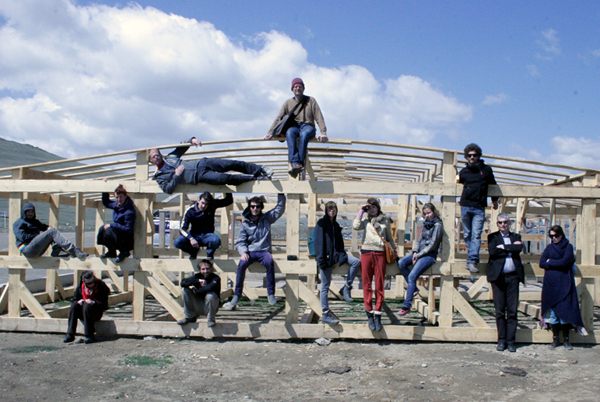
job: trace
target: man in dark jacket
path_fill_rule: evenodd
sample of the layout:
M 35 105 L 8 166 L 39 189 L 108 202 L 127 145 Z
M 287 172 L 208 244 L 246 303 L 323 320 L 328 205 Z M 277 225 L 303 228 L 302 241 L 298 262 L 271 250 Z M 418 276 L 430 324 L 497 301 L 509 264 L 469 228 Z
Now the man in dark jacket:
M 192 161 L 184 161 L 180 158 L 189 150 L 190 144 L 199 147 L 202 143 L 193 136 L 185 145 L 178 147 L 164 158 L 159 149 L 151 149 L 149 153 L 149 161 L 158 167 L 153 177 L 165 193 L 172 194 L 178 184 L 192 184 L 205 183 L 217 185 L 229 184 L 237 185 L 254 180 L 270 180 L 273 174 L 273 170 L 268 167 L 236 160 L 212 158 L 203 158 Z M 228 174 L 227 171 L 236 171 L 244 174 Z
M 264 266 L 266 270 L 267 290 L 268 300 L 271 305 L 275 305 L 277 301 L 275 297 L 275 286 L 274 263 L 272 256 L 271 229 L 271 225 L 281 217 L 285 211 L 285 206 L 286 198 L 284 194 L 278 194 L 278 198 L 277 205 L 271 210 L 263 213 L 264 203 L 261 197 L 256 196 L 248 200 L 248 206 L 243 212 L 244 221 L 241 226 L 236 243 L 236 248 L 241 257 L 237 269 L 235 291 L 233 298 L 223 306 L 227 310 L 231 310 L 235 307 L 243 293 L 243 287 L 247 268 L 254 262 L 258 262 Z
M 63 342 L 68 343 L 74 341 L 78 320 L 81 319 L 84 324 L 84 338 L 83 342 L 87 344 L 95 342 L 95 322 L 100 320 L 103 314 L 108 308 L 108 298 L 110 291 L 107 285 L 101 280 L 95 277 L 93 271 L 85 271 L 82 276 L 82 280 L 77 287 L 75 291 L 68 318 L 68 329 Z
M 212 328 L 215 324 L 215 317 L 219 307 L 221 284 L 221 279 L 214 271 L 212 260 L 204 259 L 199 262 L 198 267 L 201 272 L 184 279 L 180 282 L 183 292 L 183 297 L 185 318 L 176 322 L 181 326 L 196 322 L 198 315 L 207 315 L 207 326 Z
M 521 235 L 510 232 L 510 219 L 507 213 L 499 213 L 497 220 L 499 231 L 491 233 L 488 237 L 489 261 L 487 271 L 487 278 L 492 287 L 498 338 L 497 350 L 502 351 L 507 349 L 511 352 L 516 352 L 515 343 L 517 324 L 517 314 L 519 302 L 519 282 L 524 283 L 524 269 L 520 257 L 522 246 Z
M 70 256 L 74 258 L 84 258 L 89 256 L 65 238 L 56 228 L 52 228 L 37 219 L 34 205 L 31 203 L 26 203 L 22 209 L 21 218 L 17 219 L 13 225 L 13 229 L 16 237 L 16 244 L 22 255 L 29 258 L 34 258 L 41 257 L 46 251 L 50 244 L 54 243 L 51 254 L 52 257 L 61 257 Z M 64 249 L 68 254 L 63 253 Z
M 461 170 L 459 174 L 459 183 L 464 185 L 463 191 L 460 199 L 463 234 L 468 251 L 468 256 L 466 269 L 474 273 L 478 272 L 477 265 L 479 262 L 479 254 L 481 243 L 481 236 L 485 219 L 485 209 L 487 205 L 487 201 L 488 185 L 495 185 L 496 183 L 493 172 L 491 167 L 487 166 L 481 158 L 482 150 L 477 144 L 471 143 L 465 147 L 464 152 L 467 163 L 466 167 Z M 492 197 L 493 208 L 498 209 L 498 197 Z
M 214 219 L 216 209 L 228 206 L 233 203 L 233 197 L 231 193 L 227 193 L 224 199 L 214 199 L 210 192 L 204 192 L 199 196 L 199 200 L 191 205 L 186 211 L 182 219 L 181 224 L 180 231 L 182 235 L 174 243 L 175 247 L 189 254 L 191 260 L 196 259 L 200 247 L 207 247 L 207 259 L 213 259 L 215 251 L 220 247 L 221 243 L 220 237 L 214 233 L 215 229 Z
M 135 206 L 122 184 L 120 184 L 115 190 L 115 201 L 111 201 L 108 193 L 102 193 L 102 202 L 105 207 L 113 210 L 113 222 L 109 224 L 105 224 L 99 229 L 97 237 L 97 244 L 106 246 L 107 251 L 99 256 L 102 258 L 116 258 L 115 262 L 120 263 L 130 256 L 130 252 L 133 248 L 134 242 L 134 227 L 136 216 Z M 119 254 L 115 253 L 118 249 Z
M 335 202 L 331 201 L 325 204 L 325 216 L 318 221 L 315 228 L 314 243 L 317 265 L 320 270 L 321 284 L 320 297 L 323 313 L 321 320 L 324 324 L 335 325 L 340 321 L 331 313 L 328 303 L 328 294 L 331 281 L 333 266 L 336 265 L 340 266 L 346 263 L 350 265 L 345 286 L 340 290 L 347 302 L 352 302 L 351 294 L 352 284 L 360 268 L 360 259 L 346 253 L 341 228 L 336 220 L 337 214 L 337 206 Z

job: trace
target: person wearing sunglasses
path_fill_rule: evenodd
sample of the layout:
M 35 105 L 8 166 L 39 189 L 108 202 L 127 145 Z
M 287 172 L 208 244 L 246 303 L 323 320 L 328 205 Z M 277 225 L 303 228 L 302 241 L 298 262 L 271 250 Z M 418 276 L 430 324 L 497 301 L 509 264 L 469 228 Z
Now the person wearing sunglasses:
M 497 351 L 503 351 L 516 352 L 515 342 L 518 319 L 517 317 L 519 301 L 519 282 L 524 283 L 524 268 L 520 256 L 523 247 L 520 234 L 510 232 L 511 219 L 507 213 L 500 213 L 497 218 L 497 223 L 499 230 L 488 235 L 489 260 L 487 270 L 487 279 L 492 288 L 498 339 Z
M 481 158 L 482 150 L 477 144 L 471 143 L 466 146 L 464 150 L 464 154 L 467 161 L 466 167 L 459 172 L 459 182 L 464 186 L 460 200 L 461 210 L 461 216 L 464 240 L 468 249 L 468 257 L 466 265 L 466 269 L 471 272 L 475 273 L 479 272 L 477 265 L 479 262 L 479 254 L 481 243 L 481 236 L 485 219 L 485 210 L 487 206 L 487 200 L 488 186 L 497 184 L 491 167 L 487 166 Z M 492 197 L 493 208 L 498 209 L 498 197 Z
M 236 248 L 241 256 L 237 269 L 235 291 L 232 299 L 222 307 L 227 310 L 232 310 L 237 304 L 242 295 L 246 269 L 254 262 L 258 262 L 266 268 L 266 275 L 268 300 L 271 305 L 275 305 L 277 301 L 275 297 L 275 286 L 274 263 L 272 256 L 271 225 L 281 217 L 285 211 L 285 206 L 286 198 L 284 194 L 278 194 L 277 206 L 263 214 L 264 205 L 263 200 L 257 196 L 251 198 L 248 202 L 248 206 L 243 212 L 244 219 L 236 243 Z
M 553 341 L 550 345 L 551 350 L 559 346 L 559 336 L 562 329 L 563 336 L 563 344 L 566 350 L 572 350 L 569 340 L 569 331 L 575 326 L 582 328 L 581 333 L 586 333 L 581 316 L 577 291 L 574 280 L 574 272 L 573 267 L 575 260 L 573 245 L 565 238 L 563 228 L 558 225 L 552 225 L 549 231 L 550 242 L 543 252 L 540 258 L 539 266 L 545 270 L 542 289 L 541 303 L 543 320 L 542 325 L 550 324 L 553 334 Z

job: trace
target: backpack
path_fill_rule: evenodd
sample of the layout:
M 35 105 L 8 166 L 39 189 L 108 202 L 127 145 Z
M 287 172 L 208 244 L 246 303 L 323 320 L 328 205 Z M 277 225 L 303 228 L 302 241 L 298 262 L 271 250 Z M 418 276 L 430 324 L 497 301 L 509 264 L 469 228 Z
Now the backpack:
M 308 240 L 308 253 L 310 257 L 316 257 L 316 253 L 314 244 L 315 240 L 315 238 L 316 226 L 311 232 L 309 237 Z

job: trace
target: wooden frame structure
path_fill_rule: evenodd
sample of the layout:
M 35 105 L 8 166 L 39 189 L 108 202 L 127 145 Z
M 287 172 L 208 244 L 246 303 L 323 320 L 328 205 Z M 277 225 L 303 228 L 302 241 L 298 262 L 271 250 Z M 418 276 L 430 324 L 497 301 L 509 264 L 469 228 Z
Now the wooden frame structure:
M 265 142 L 259 139 L 205 142 L 201 151 L 189 150 L 184 159 L 208 157 L 234 158 L 269 165 L 275 172 L 274 181 L 249 182 L 238 186 L 178 186 L 174 195 L 158 201 L 163 196 L 158 186 L 149 177 L 148 148 L 0 169 L 0 197 L 8 198 L 10 227 L 19 216 L 24 201 L 48 203 L 50 226 L 58 225 L 60 206 L 69 205 L 75 207 L 76 245 L 84 247 L 84 228 L 92 226 L 96 230 L 106 222 L 105 211 L 100 200 L 101 192 L 112 192 L 118 183 L 123 183 L 134 200 L 138 213 L 135 230 L 134 257 L 118 265 L 94 256 L 81 260 L 46 257 L 28 259 L 19 255 L 11 228 L 8 255 L 0 255 L 0 268 L 9 268 L 9 280 L 0 296 L 0 324 L 0 331 L 66 332 L 66 309 L 47 310 L 43 304 L 71 296 L 73 288 L 63 287 L 56 270 L 95 270 L 108 276 L 116 293 L 111 296 L 111 304 L 130 300 L 133 309 L 132 320 L 102 320 L 97 327 L 100 334 L 219 337 L 271 339 L 330 337 L 335 338 L 486 342 L 496 342 L 496 329 L 479 316 L 472 303 L 479 300 L 491 300 L 490 292 L 485 292 L 485 264 L 481 264 L 474 284 L 465 292 L 457 287 L 458 279 L 469 277 L 460 242 L 460 208 L 456 200 L 463 188 L 456 181 L 461 151 L 357 140 L 332 140 L 326 144 L 310 143 L 305 180 L 288 178 L 287 148 L 276 141 Z M 164 245 L 153 247 L 154 211 L 167 210 L 181 213 L 191 196 L 207 190 L 218 193 L 287 195 L 285 241 L 274 255 L 277 272 L 285 277 L 286 288 L 277 295 L 285 297 L 284 322 L 252 323 L 219 323 L 210 329 L 200 323 L 182 328 L 173 321 L 183 317 L 179 288 L 170 275 L 188 273 L 194 270 L 192 263 Z M 386 199 L 381 208 L 396 221 L 396 234 L 399 254 L 404 255 L 405 236 L 414 237 L 417 231 L 417 213 L 422 202 L 432 200 L 438 205 L 444 222 L 445 234 L 438 262 L 426 274 L 428 278 L 420 288 L 422 299 L 413 305 L 433 326 L 385 325 L 381 332 L 371 332 L 365 324 L 322 325 L 313 323 L 313 318 L 322 314 L 315 281 L 315 262 L 308 257 L 300 228 L 305 218 L 310 233 L 327 200 L 338 200 L 339 214 L 353 218 L 362 202 L 373 195 Z M 600 272 L 596 259 L 600 245 L 597 229 L 600 171 L 484 154 L 487 164 L 493 167 L 499 185 L 491 187 L 489 195 L 502 197 L 500 210 L 486 212 L 492 218 L 489 230 L 495 230 L 495 216 L 500 212 L 509 212 L 524 240 L 536 245 L 525 258 L 527 277 L 543 277 L 537 262 L 546 240 L 543 229 L 555 222 L 569 222 L 568 238 L 577 245 L 578 285 L 583 317 L 590 336 L 583 338 L 576 335 L 573 342 L 595 343 L 600 332 L 594 330 L 594 305 L 600 301 L 600 289 L 595 285 Z M 231 247 L 235 233 L 235 216 L 246 206 L 237 201 L 220 215 L 222 245 L 214 264 L 223 276 L 233 281 L 239 257 Z M 26 271 L 34 268 L 47 270 L 45 291 L 33 294 L 25 283 Z M 145 303 L 149 294 L 170 314 L 170 321 L 145 321 Z M 521 296 L 521 312 L 539 318 L 539 292 L 529 292 Z M 549 342 L 552 336 L 544 330 L 518 329 L 517 342 Z M 395 265 L 389 265 L 386 274 L 395 278 L 395 289 L 386 291 L 386 298 L 404 299 L 403 279 Z M 245 287 L 245 295 L 252 299 L 266 295 L 265 289 Z M 355 232 L 349 245 L 354 253 L 359 250 L 359 236 Z M 467 321 L 469 326 L 456 326 L 453 319 L 457 314 Z M 96 210 L 94 222 L 86 221 L 86 209 Z M 85 247 L 90 253 L 101 254 L 101 247 Z M 253 264 L 251 272 L 264 272 L 259 264 Z M 346 274 L 346 267 L 334 269 L 334 274 Z M 538 233 L 526 233 L 531 222 Z M 231 296 L 232 289 L 227 287 L 221 297 Z M 22 316 L 23 305 L 33 317 Z M 362 298 L 362 292 L 354 289 L 353 297 Z M 299 260 L 287 261 L 287 255 L 297 256 Z M 336 296 L 338 289 L 332 285 L 332 293 Z M 298 311 L 302 302 L 307 311 Z M 175 144 L 160 149 L 175 148 Z

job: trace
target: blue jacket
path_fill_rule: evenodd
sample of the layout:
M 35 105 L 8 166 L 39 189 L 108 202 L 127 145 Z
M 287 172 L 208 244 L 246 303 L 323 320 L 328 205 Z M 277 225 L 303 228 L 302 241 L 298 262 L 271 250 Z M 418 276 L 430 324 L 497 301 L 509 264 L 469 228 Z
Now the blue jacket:
M 236 244 L 236 248 L 240 255 L 252 252 L 271 252 L 271 224 L 281 217 L 285 211 L 285 206 L 286 198 L 284 194 L 278 194 L 278 201 L 276 207 L 260 216 L 257 222 L 252 219 L 250 209 L 246 208 L 243 213 L 245 219 L 241 226 Z
M 113 223 L 110 224 L 110 227 L 116 228 L 128 234 L 133 234 L 136 216 L 135 207 L 133 201 L 128 197 L 126 203 L 120 206 L 117 206 L 117 202 L 110 200 L 108 193 L 102 193 L 102 202 L 105 207 L 113 210 Z
M 21 218 L 17 219 L 13 225 L 13 230 L 15 234 L 17 247 L 19 247 L 24 244 L 28 244 L 38 235 L 42 232 L 47 230 L 49 226 L 36 219 L 35 212 L 35 206 L 31 203 L 27 203 L 22 207 Z M 26 219 L 25 211 L 32 210 L 34 211 L 34 217 L 31 219 Z
M 211 233 L 214 233 L 215 229 L 214 221 L 216 209 L 228 206 L 233 203 L 233 196 L 231 193 L 227 193 L 224 199 L 215 199 L 213 205 L 209 205 L 204 211 L 199 211 L 197 202 L 195 202 L 188 207 L 183 218 L 182 218 L 180 230 L 181 234 L 190 240 L 196 235 Z M 188 230 L 191 224 L 191 230 Z

